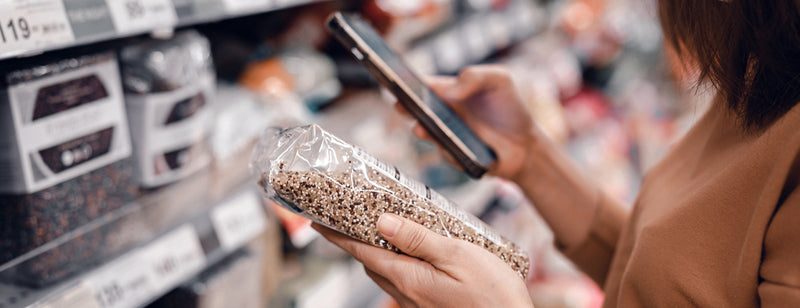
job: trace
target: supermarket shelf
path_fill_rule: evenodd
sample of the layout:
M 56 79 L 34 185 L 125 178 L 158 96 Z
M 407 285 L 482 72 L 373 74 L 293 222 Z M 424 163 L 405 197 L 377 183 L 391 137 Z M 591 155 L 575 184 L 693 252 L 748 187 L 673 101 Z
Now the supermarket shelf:
M 278 10 L 326 0 L 91 0 L 81 1 L 59 0 L 0 1 L 0 59 L 37 55 L 46 51 L 77 46 L 162 30 L 170 31 L 175 27 L 215 21 Z
M 0 283 L 0 308 L 31 307 L 139 307 L 149 303 L 200 272 L 208 265 L 215 262 L 244 245 L 265 230 L 268 222 L 260 198 L 254 186 L 247 186 L 235 194 L 217 204 L 205 212 L 192 218 L 162 234 L 155 239 L 120 256 L 100 267 L 80 276 L 46 289 L 32 289 Z
M 456 22 L 446 26 L 418 41 L 405 54 L 406 59 L 410 64 L 419 69 L 428 69 L 420 73 L 429 74 L 448 74 L 455 73 L 466 66 L 479 63 L 497 52 L 508 48 L 544 30 L 549 22 L 545 9 L 531 1 L 515 1 L 512 5 L 500 11 L 481 12 L 462 18 Z

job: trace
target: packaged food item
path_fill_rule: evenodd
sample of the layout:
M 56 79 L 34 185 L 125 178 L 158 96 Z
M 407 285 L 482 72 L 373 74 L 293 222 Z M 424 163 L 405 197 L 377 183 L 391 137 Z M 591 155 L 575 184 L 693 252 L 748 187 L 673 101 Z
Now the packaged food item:
M 71 58 L 10 72 L 3 76 L 5 86 L 0 91 L 0 146 L 4 150 L 0 155 L 0 193 L 19 194 L 33 193 L 69 180 L 130 156 L 131 149 L 117 65 L 113 53 L 98 54 Z
M 213 308 L 234 307 L 251 308 L 265 307 L 266 303 L 262 302 L 261 291 L 262 283 L 260 269 L 262 265 L 258 255 L 248 249 L 242 249 L 211 266 L 191 281 L 171 291 L 148 306 L 152 308 L 164 307 L 177 308 Z
M 65 56 L 58 61 L 38 60 L 29 65 L 21 64 L 3 75 L 0 103 L 0 146 L 4 149 L 0 155 L 0 265 L 16 262 L 39 247 L 52 242 L 135 200 L 139 192 L 133 176 L 129 130 L 125 112 L 119 73 L 115 55 L 109 52 L 78 56 Z M 46 284 L 81 270 L 80 266 L 67 267 L 79 254 L 62 253 L 34 262 L 25 262 L 13 273 L 5 272 L 0 275 L 3 280 L 23 281 L 28 284 Z M 91 240 L 74 247 L 74 251 L 91 252 Z
M 212 119 L 210 106 L 215 87 L 215 75 L 211 61 L 209 41 L 196 32 L 188 31 L 177 34 L 169 40 L 153 40 L 126 47 L 120 52 L 126 103 L 135 153 L 138 163 L 138 177 L 143 187 L 155 187 L 171 183 L 181 179 L 208 166 L 211 156 L 207 140 Z
M 484 223 L 428 187 L 407 177 L 397 169 L 332 135 L 316 125 L 283 129 L 271 129 L 266 131 L 254 150 L 251 166 L 257 174 L 263 193 L 285 207 L 314 221 L 372 245 L 396 251 L 397 249 L 380 236 L 375 224 L 382 213 L 393 213 L 408 218 L 443 236 L 465 240 L 489 251 L 505 262 L 524 279 L 527 275 L 529 264 L 528 255 L 517 246 L 493 230 Z

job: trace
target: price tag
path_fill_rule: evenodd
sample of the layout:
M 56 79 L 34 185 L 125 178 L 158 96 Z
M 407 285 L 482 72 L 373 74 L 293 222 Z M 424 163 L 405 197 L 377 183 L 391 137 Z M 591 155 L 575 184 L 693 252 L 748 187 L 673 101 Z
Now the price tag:
M 38 308 L 49 308 L 72 307 L 101 308 L 100 304 L 97 301 L 91 288 L 85 284 L 81 284 L 71 289 L 70 289 L 57 297 L 37 307 Z
M 171 0 L 107 0 L 107 4 L 111 12 L 116 30 L 118 34 L 127 34 L 150 31 L 160 28 L 174 26 L 177 22 L 177 16 Z
M 117 308 L 136 307 L 142 302 L 146 301 L 155 291 L 153 287 L 154 283 L 143 268 L 143 264 L 138 251 L 134 251 L 132 254 L 125 256 L 109 265 L 90 275 L 86 283 L 94 292 L 95 297 L 100 306 L 104 308 Z
M 241 246 L 265 230 L 267 222 L 264 211 L 260 203 L 259 197 L 254 193 L 249 191 L 240 194 L 226 202 L 216 207 L 212 212 L 210 218 L 219 239 L 222 247 L 228 250 L 233 250 Z
M 74 37 L 61 0 L 2 0 L 0 4 L 0 56 L 8 56 L 22 53 L 30 50 L 44 48 L 50 46 L 59 45 L 74 41 Z
M 164 236 L 150 245 L 142 251 L 142 257 L 145 261 L 140 270 L 147 271 L 153 282 L 155 289 L 164 292 L 175 287 L 182 281 L 199 272 L 203 269 L 205 262 L 205 256 L 198 237 L 194 229 L 191 225 L 186 225 Z
M 138 307 L 144 304 L 153 297 L 166 292 L 191 275 L 200 271 L 206 261 L 197 235 L 192 225 L 186 225 L 167 234 L 146 246 L 133 251 L 108 265 L 89 275 L 85 283 L 92 290 L 100 307 L 107 308 L 129 308 Z
M 270 5 L 271 0 L 222 0 L 226 8 L 229 13 L 242 13 L 250 11 L 254 9 L 264 8 Z

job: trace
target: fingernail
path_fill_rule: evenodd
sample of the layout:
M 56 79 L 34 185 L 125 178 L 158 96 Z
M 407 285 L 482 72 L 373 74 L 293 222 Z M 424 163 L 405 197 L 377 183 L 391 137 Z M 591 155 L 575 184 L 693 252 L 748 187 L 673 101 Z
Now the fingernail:
M 379 217 L 378 223 L 378 230 L 384 237 L 388 238 L 392 238 L 397 232 L 402 223 L 403 222 L 393 215 L 389 214 L 384 214 Z

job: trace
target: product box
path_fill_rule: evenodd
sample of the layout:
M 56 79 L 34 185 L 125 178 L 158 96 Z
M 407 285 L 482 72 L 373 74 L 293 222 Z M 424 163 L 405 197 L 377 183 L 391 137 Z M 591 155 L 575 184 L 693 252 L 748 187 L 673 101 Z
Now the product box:
M 67 59 L 54 63 L 11 72 L 4 76 L 4 85 L 0 91 L 0 147 L 5 150 L 0 152 L 0 193 L 20 194 L 33 193 L 77 177 L 129 156 L 131 149 L 117 63 L 112 52 Z
M 70 238 L 79 229 L 135 201 L 139 194 L 138 184 L 134 182 L 130 139 L 117 61 L 113 52 L 79 56 L 61 55 L 57 61 L 39 60 L 30 64 L 18 64 L 2 76 L 0 91 L 0 155 L 0 265 L 19 264 L 14 271 L 0 272 L 0 278 L 22 284 L 40 286 L 54 282 L 86 269 L 75 260 L 90 257 L 96 252 L 94 239 L 75 243 L 48 257 L 41 257 L 35 253 L 37 248 Z
M 121 53 L 121 60 L 127 112 L 131 128 L 131 134 L 138 166 L 137 175 L 142 186 L 155 187 L 175 182 L 208 166 L 211 160 L 210 149 L 208 142 L 212 119 L 211 102 L 213 98 L 216 80 L 211 62 L 209 42 L 195 31 L 180 33 L 170 40 L 155 40 L 127 47 Z

